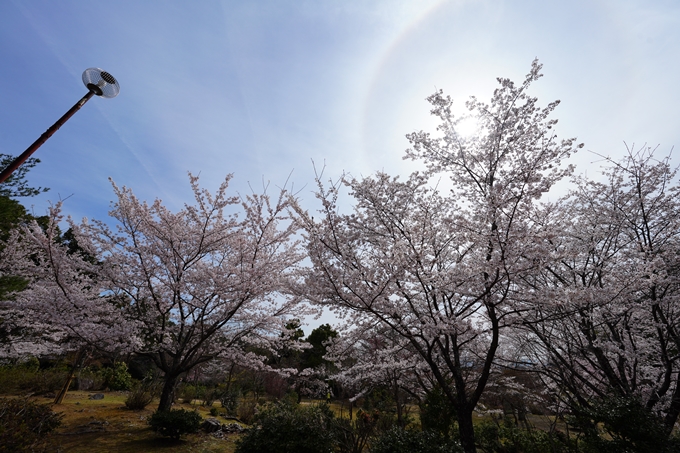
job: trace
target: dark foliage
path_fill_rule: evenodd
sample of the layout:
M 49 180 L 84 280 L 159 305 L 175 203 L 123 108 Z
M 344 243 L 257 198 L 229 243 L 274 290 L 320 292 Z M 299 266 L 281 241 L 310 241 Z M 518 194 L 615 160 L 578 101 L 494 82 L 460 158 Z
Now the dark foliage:
M 428 392 L 419 406 L 420 410 L 420 420 L 423 431 L 431 431 L 441 436 L 446 439 L 450 439 L 454 432 L 455 412 L 448 399 L 439 386 L 436 386 Z
M 451 440 L 447 440 L 433 431 L 425 431 L 405 430 L 395 426 L 378 437 L 371 444 L 370 453 L 458 453 L 463 451 L 458 442 Z
M 39 369 L 33 360 L 28 360 L 30 361 L 11 365 L 0 366 L 0 394 L 38 394 L 53 393 L 59 390 L 63 385 L 68 373 L 67 369 L 60 364 L 46 369 Z
M 668 453 L 680 451 L 680 439 L 668 436 L 662 419 L 647 409 L 637 399 L 614 396 L 592 402 L 590 407 L 581 407 L 570 421 L 571 425 L 582 432 L 582 450 L 586 453 Z
M 143 381 L 133 388 L 133 389 L 128 395 L 125 401 L 125 406 L 131 410 L 143 410 L 151 403 L 156 393 L 158 393 L 158 386 L 153 383 L 145 381 Z
M 152 430 L 165 437 L 169 437 L 175 439 L 179 439 L 183 434 L 194 433 L 198 431 L 202 422 L 202 417 L 195 411 L 189 411 L 182 408 L 177 410 L 163 411 L 157 411 L 149 418 L 149 424 Z
M 132 377 L 128 371 L 127 364 L 124 362 L 116 362 L 113 367 L 104 369 L 103 373 L 105 381 L 105 386 L 114 391 L 126 390 L 130 390 L 133 385 Z
M 334 429 L 340 453 L 361 453 L 377 429 L 381 415 L 380 413 L 376 411 L 369 413 L 359 409 L 353 421 L 345 418 L 339 418 L 334 420 Z
M 334 451 L 335 443 L 335 438 L 333 430 L 333 414 L 327 405 L 323 405 L 302 407 L 294 405 L 278 403 L 268 406 L 257 415 L 253 429 L 239 440 L 235 453 L 329 453 Z
M 338 334 L 329 324 L 323 324 L 312 331 L 305 341 L 309 343 L 312 347 L 303 351 L 301 363 L 302 368 L 316 368 L 323 365 L 331 367 L 332 365 L 329 361 L 325 360 L 324 357 L 327 351 L 327 343 L 334 338 L 336 338 Z
M 15 170 L 9 178 L 0 184 L 0 196 L 11 197 L 27 197 L 34 196 L 49 190 L 50 189 L 38 187 L 38 188 L 29 187 L 25 178 L 27 172 L 41 161 L 36 158 L 28 158 L 21 166 Z M 4 169 L 11 164 L 15 157 L 7 154 L 0 153 L 0 171 Z
M 44 436 L 57 428 L 61 423 L 62 415 L 53 412 L 49 406 L 38 404 L 26 398 L 1 398 L 0 403 L 0 452 L 18 452 L 44 450 Z
M 532 429 L 523 429 L 516 425 L 513 420 L 507 418 L 501 423 L 486 422 L 476 426 L 475 433 L 480 450 L 486 453 L 566 453 L 578 451 L 575 439 L 568 439 L 565 434 L 558 432 L 548 432 Z

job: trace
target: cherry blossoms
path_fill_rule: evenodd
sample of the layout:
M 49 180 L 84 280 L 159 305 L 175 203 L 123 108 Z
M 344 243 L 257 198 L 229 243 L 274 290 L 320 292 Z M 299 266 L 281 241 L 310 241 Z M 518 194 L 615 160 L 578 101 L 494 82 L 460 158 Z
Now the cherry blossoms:
M 284 191 L 273 203 L 268 195 L 253 194 L 244 198 L 227 195 L 228 177 L 214 195 L 199 187 L 198 178 L 191 176 L 191 183 L 196 202 L 175 213 L 168 210 L 159 199 L 150 205 L 137 199 L 130 189 L 113 185 L 117 200 L 109 214 L 116 221 L 113 228 L 101 220 L 70 225 L 79 244 L 94 263 L 54 242 L 54 231 L 61 217 L 54 211 L 46 234 L 36 224 L 24 230 L 26 237 L 18 243 L 29 248 L 22 253 L 24 266 L 14 269 L 33 281 L 28 289 L 18 294 L 15 306 L 30 310 L 33 322 L 42 321 L 89 344 L 126 349 L 150 358 L 165 375 L 159 410 L 169 409 L 174 397 L 173 393 L 179 377 L 198 365 L 220 357 L 247 364 L 261 364 L 263 359 L 246 348 L 268 348 L 284 328 L 286 318 L 296 308 L 298 299 L 287 295 L 288 282 L 301 256 L 292 237 L 296 227 L 285 215 L 288 197 Z
M 557 120 L 548 119 L 558 102 L 539 109 L 536 99 L 526 95 L 530 84 L 540 78 L 540 65 L 535 61 L 521 87 L 503 78 L 489 105 L 473 99 L 466 104 L 480 126 L 480 134 L 469 139 L 456 133 L 457 120 L 451 115 L 451 100 L 439 92 L 431 96 L 432 113 L 441 120 L 439 139 L 422 132 L 408 135 L 413 147 L 406 155 L 423 161 L 429 167 L 429 175 L 413 174 L 405 181 L 382 174 L 359 180 L 347 177 L 327 188 L 320 184 L 317 196 L 322 204 L 319 220 L 297 208 L 308 237 L 308 252 L 313 265 L 307 280 L 308 298 L 346 315 L 348 326 L 375 325 L 392 330 L 427 367 L 457 413 L 461 444 L 466 452 L 476 452 L 471 415 L 489 379 L 504 328 L 508 326 L 517 310 L 515 302 L 522 299 L 518 284 L 542 263 L 544 227 L 534 222 L 537 200 L 572 169 L 559 164 L 578 148 L 573 139 L 558 141 L 552 130 Z M 428 185 L 428 176 L 443 172 L 450 175 L 454 189 L 446 197 Z M 347 187 L 355 202 L 353 214 L 340 214 L 337 201 L 341 187 Z
M 178 381 L 203 369 L 240 368 L 276 374 L 279 395 L 330 395 L 330 387 L 348 397 L 351 406 L 376 388 L 386 391 L 396 407 L 396 423 L 403 428 L 408 422 L 407 411 L 414 401 L 445 406 L 446 424 L 455 418 L 462 450 L 477 452 L 473 414 L 483 404 L 509 406 L 525 422 L 528 402 L 566 407 L 574 414 L 584 414 L 609 397 L 636 402 L 668 438 L 680 417 L 680 191 L 669 158 L 658 159 L 650 148 L 630 149 L 623 161 L 605 158 L 602 175 L 573 177 L 568 158 L 584 145 L 556 137 L 554 113 L 558 100 L 541 107 L 528 90 L 542 75 L 536 60 L 521 85 L 502 78 L 488 105 L 473 97 L 466 105 L 470 114 L 459 119 L 452 115 L 452 100 L 439 91 L 428 98 L 439 124 L 436 135 L 421 131 L 406 135 L 411 145 L 405 157 L 424 163 L 426 170 L 402 178 L 381 172 L 360 179 L 347 174 L 328 182 L 317 176 L 316 212 L 288 193 L 229 196 L 229 175 L 214 194 L 200 187 L 195 176 L 189 176 L 195 202 L 173 213 L 159 199 L 150 204 L 139 200 L 129 188 L 115 186 L 110 221 L 70 221 L 68 234 L 60 234 L 61 204 L 52 209 L 47 223 L 22 224 L 0 248 L 0 277 L 14 278 L 15 290 L 1 302 L 3 329 L 12 333 L 6 357 L 96 348 L 111 354 L 132 353 L 149 359 L 164 375 L 159 410 L 170 409 Z M 300 321 L 312 312 L 305 304 L 331 311 L 342 321 L 339 326 L 322 325 L 304 342 Z M 459 122 L 469 117 L 477 121 L 478 133 L 469 136 L 458 133 Z M 572 184 L 566 196 L 554 197 L 554 185 L 571 177 Z M 439 189 L 442 176 L 450 178 L 450 192 Z M 339 201 L 350 199 L 351 209 L 344 212 Z
M 60 203 L 51 209 L 45 229 L 35 220 L 20 230 L 15 230 L 2 251 L 3 273 L 26 279 L 27 288 L 16 293 L 12 300 L 3 303 L 5 322 L 14 322 L 16 334 L 12 336 L 4 357 L 50 354 L 77 349 L 82 346 L 87 345 L 112 353 L 120 353 L 132 351 L 141 344 L 135 321 L 126 319 L 123 312 L 99 279 L 100 264 L 82 249 L 77 250 L 64 243 L 58 225 L 63 219 Z
M 674 183 L 676 171 L 669 166 L 668 158 L 657 160 L 651 149 L 631 150 L 621 163 L 607 159 L 602 181 L 578 179 L 576 189 L 559 206 L 559 216 L 553 215 L 553 222 L 560 225 L 561 233 L 550 239 L 554 261 L 525 282 L 524 291 L 535 296 L 522 324 L 527 329 L 523 344 L 533 361 L 544 364 L 543 372 L 575 404 L 587 406 L 592 398 L 604 398 L 611 394 L 639 399 L 646 408 L 662 415 L 669 435 L 680 414 L 680 365 L 677 353 L 680 349 L 680 291 L 679 270 L 680 193 Z

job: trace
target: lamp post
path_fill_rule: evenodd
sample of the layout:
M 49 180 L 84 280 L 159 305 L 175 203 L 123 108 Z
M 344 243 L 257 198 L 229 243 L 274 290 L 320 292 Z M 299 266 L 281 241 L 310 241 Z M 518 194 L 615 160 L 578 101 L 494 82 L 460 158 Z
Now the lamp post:
M 120 88 L 116 79 L 109 73 L 98 68 L 89 68 L 84 71 L 82 77 L 83 82 L 88 89 L 88 93 L 84 96 L 48 129 L 31 145 L 19 156 L 12 161 L 0 174 L 0 183 L 2 183 L 22 164 L 50 137 L 72 116 L 94 95 L 106 98 L 112 98 L 118 95 Z

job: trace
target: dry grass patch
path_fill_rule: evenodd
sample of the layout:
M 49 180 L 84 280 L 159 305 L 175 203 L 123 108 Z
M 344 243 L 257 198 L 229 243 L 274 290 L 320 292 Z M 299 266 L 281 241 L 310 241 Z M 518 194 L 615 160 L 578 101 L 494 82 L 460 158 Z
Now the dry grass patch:
M 125 453 L 154 452 L 233 453 L 238 435 L 231 434 L 225 439 L 219 439 L 204 433 L 186 435 L 180 442 L 158 437 L 148 426 L 147 420 L 156 408 L 153 402 L 148 409 L 133 412 L 124 406 L 126 396 L 125 392 L 97 392 L 106 395 L 103 400 L 93 400 L 88 397 L 96 392 L 72 391 L 68 393 L 62 404 L 53 406 L 53 410 L 64 415 L 61 425 L 50 438 L 52 451 L 60 451 L 66 453 L 116 452 Z M 174 408 L 196 409 L 205 418 L 209 416 L 209 408 L 200 407 L 187 404 L 176 404 Z M 36 397 L 39 403 L 51 403 L 51 399 Z

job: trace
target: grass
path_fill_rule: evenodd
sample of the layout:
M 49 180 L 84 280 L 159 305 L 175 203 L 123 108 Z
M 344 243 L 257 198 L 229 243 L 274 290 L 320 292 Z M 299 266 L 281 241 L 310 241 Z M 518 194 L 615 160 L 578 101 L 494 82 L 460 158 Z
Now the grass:
M 50 446 L 47 451 L 70 453 L 112 452 L 129 453 L 157 452 L 172 453 L 233 453 L 239 434 L 226 434 L 223 439 L 201 432 L 184 436 L 180 442 L 160 437 L 149 428 L 147 420 L 155 410 L 158 401 L 152 402 L 147 409 L 140 411 L 131 411 L 125 407 L 124 402 L 127 396 L 125 392 L 104 392 L 70 391 L 65 398 L 63 404 L 51 406 L 54 411 L 63 414 L 62 424 L 49 438 Z M 199 405 L 197 400 L 192 404 L 177 402 L 173 407 L 198 411 L 204 419 L 210 417 L 209 408 Z M 531 424 L 540 429 L 547 429 L 551 418 L 529 415 Z M 348 409 L 333 401 L 330 409 L 338 416 L 348 416 Z M 106 396 L 101 400 L 93 400 L 88 397 L 94 393 L 102 393 Z M 52 398 L 34 397 L 38 403 L 52 403 Z M 484 417 L 479 416 L 474 419 L 475 424 L 492 419 L 488 416 Z M 417 424 L 417 409 L 410 412 Z M 312 404 L 322 402 L 305 400 L 302 404 Z M 224 423 L 234 422 L 216 417 Z
M 233 453 L 238 434 L 227 434 L 223 440 L 202 432 L 185 436 L 179 441 L 161 438 L 148 427 L 146 420 L 154 412 L 157 402 L 152 402 L 148 409 L 140 411 L 130 411 L 124 405 L 126 394 L 121 392 L 98 392 L 70 391 L 62 404 L 52 406 L 54 411 L 63 414 L 62 425 L 49 437 L 50 451 L 69 453 L 113 452 L 130 453 L 150 452 L 183 453 Z M 187 404 L 177 404 L 173 407 L 197 410 L 205 418 L 210 417 L 209 408 Z M 101 400 L 92 400 L 87 397 L 94 393 L 104 393 L 105 397 Z M 51 399 L 36 397 L 39 403 L 51 403 Z

